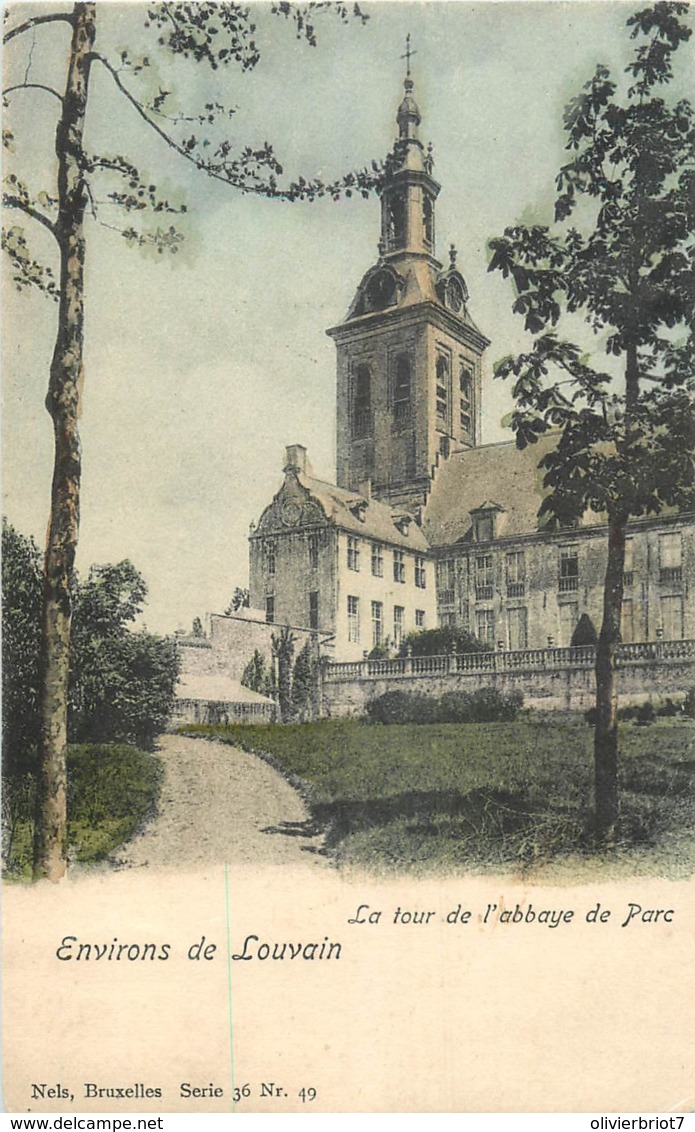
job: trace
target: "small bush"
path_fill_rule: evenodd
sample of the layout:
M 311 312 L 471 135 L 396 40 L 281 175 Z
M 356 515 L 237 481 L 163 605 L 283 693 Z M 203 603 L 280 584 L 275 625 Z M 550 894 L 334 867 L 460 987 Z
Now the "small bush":
M 688 691 L 686 695 L 683 707 L 683 711 L 686 716 L 690 718 L 695 718 L 695 686 Z
M 445 693 L 440 699 L 422 694 L 397 691 L 388 692 L 367 704 L 367 712 L 369 720 L 386 724 L 411 723 L 457 723 L 508 722 L 514 720 L 523 703 L 523 696 L 519 691 L 506 695 L 493 688 L 483 688 L 470 693 L 455 691 Z
M 434 698 L 422 694 L 394 691 L 386 693 L 367 704 L 367 715 L 371 722 L 387 724 L 418 723 L 435 722 L 437 702 Z
M 657 716 L 662 717 L 671 718 L 679 715 L 681 711 L 681 707 L 668 697 L 656 710 Z
M 656 715 L 653 705 L 649 702 L 646 702 L 639 706 L 635 715 L 635 722 L 640 725 L 648 725 L 654 722 Z

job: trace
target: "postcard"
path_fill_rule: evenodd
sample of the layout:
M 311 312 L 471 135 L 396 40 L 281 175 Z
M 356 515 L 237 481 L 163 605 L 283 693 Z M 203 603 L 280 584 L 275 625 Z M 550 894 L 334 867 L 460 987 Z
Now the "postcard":
M 680 3 L 550 2 L 303 4 L 21 3 L 4 9 L 3 678 L 3 1106 L 12 1113 L 662 1113 L 673 1128 L 692 1107 L 693 882 L 692 789 L 695 665 L 691 275 L 692 10 Z

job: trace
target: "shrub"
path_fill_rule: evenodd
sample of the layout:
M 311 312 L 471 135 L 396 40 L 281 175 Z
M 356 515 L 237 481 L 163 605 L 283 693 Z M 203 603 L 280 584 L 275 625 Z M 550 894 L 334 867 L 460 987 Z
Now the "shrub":
M 596 629 L 591 619 L 588 614 L 583 613 L 580 618 L 574 630 L 571 640 L 571 647 L 597 646 L 598 638 Z
M 635 722 L 640 725 L 648 725 L 655 721 L 656 715 L 653 705 L 649 702 L 646 702 L 639 706 L 635 715 Z
M 690 718 L 695 718 L 695 686 L 688 691 L 686 695 L 683 707 L 684 714 Z
M 398 653 L 399 657 L 438 655 L 450 654 L 455 651 L 459 653 L 482 652 L 489 651 L 488 647 L 481 642 L 472 634 L 465 630 L 453 627 L 441 627 L 433 629 L 411 632 L 402 640 Z
M 439 699 L 419 693 L 410 693 L 398 691 L 388 692 L 367 704 L 367 714 L 371 721 L 387 724 L 398 723 L 460 723 L 513 721 L 523 703 L 523 695 L 518 691 L 506 695 L 493 688 L 481 688 L 471 693 L 456 691 L 446 693 Z
M 367 714 L 371 722 L 388 724 L 411 723 L 429 723 L 435 720 L 437 712 L 437 702 L 434 698 L 422 694 L 395 691 L 386 693 L 367 704 Z

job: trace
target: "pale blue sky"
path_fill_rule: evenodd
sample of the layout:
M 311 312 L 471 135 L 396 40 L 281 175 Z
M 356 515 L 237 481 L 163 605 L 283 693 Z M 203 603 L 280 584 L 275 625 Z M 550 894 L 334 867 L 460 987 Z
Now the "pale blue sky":
M 168 632 L 209 611 L 222 611 L 237 584 L 247 582 L 247 531 L 279 485 L 285 443 L 304 442 L 316 469 L 327 478 L 334 476 L 335 380 L 334 349 L 324 330 L 343 318 L 358 282 L 376 256 L 378 200 L 289 205 L 241 195 L 194 172 L 148 132 L 102 72 L 95 71 L 87 132 L 95 149 L 131 156 L 156 182 L 189 202 L 189 242 L 180 262 L 155 260 L 128 249 L 117 234 L 90 223 L 88 256 L 87 369 L 81 430 L 85 458 L 79 566 L 130 557 L 148 580 L 147 625 Z M 550 220 L 554 176 L 563 159 L 562 108 L 601 61 L 620 73 L 629 55 L 624 21 L 639 4 L 573 0 L 403 3 L 383 0 L 364 6 L 371 18 L 365 27 L 320 18 L 316 50 L 294 41 L 290 27 L 256 4 L 263 61 L 252 75 L 226 71 L 214 76 L 193 63 L 162 64 L 161 80 L 176 83 L 181 108 L 207 101 L 212 90 L 239 108 L 232 123 L 235 135 L 250 143 L 271 140 L 289 173 L 336 175 L 384 156 L 392 142 L 403 75 L 402 53 L 407 32 L 413 37 L 416 94 L 423 116 L 421 136 L 434 144 L 435 174 L 442 184 L 437 213 L 438 255 L 443 259 L 453 239 L 469 286 L 473 316 L 491 340 L 485 389 L 484 440 L 502 439 L 500 420 L 509 407 L 505 388 L 491 381 L 492 362 L 526 344 L 520 321 L 511 313 L 511 285 L 487 272 L 486 240 L 520 219 Z M 43 541 L 50 488 L 53 432 L 43 403 L 55 328 L 55 307 L 40 296 L 17 296 L 5 280 L 4 338 L 4 510 L 17 527 Z M 54 107 L 50 97 L 26 92 L 13 99 L 12 118 L 19 138 L 15 159 L 37 191 L 50 186 Z M 105 54 L 127 44 L 156 59 L 152 36 L 142 28 L 144 5 L 98 2 L 98 46 Z M 56 23 L 37 29 L 30 68 L 33 81 L 64 82 L 66 29 Z M 32 36 L 24 36 L 14 60 L 6 58 L 6 81 L 26 68 Z M 37 233 L 34 249 L 51 257 L 50 237 Z M 30 5 L 20 4 L 12 18 L 21 18 Z

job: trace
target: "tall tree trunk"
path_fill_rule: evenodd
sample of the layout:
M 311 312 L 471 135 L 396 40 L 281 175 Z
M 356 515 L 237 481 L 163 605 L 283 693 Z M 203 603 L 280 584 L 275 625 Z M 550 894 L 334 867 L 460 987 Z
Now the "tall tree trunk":
M 70 587 L 78 536 L 81 459 L 78 425 L 83 377 L 84 283 L 85 240 L 83 223 L 86 204 L 83 163 L 83 139 L 89 87 L 90 57 L 95 41 L 95 3 L 75 4 L 69 66 L 62 111 L 56 134 L 56 151 L 58 159 L 58 211 L 56 234 L 60 250 L 61 287 L 58 330 L 51 367 L 46 406 L 52 418 L 54 431 L 54 465 L 49 526 L 45 556 L 40 707 L 41 723 L 34 844 L 34 878 L 61 879 L 66 869 L 67 789 L 66 761 L 67 745 L 67 720 L 71 610 Z
M 620 635 L 626 531 L 626 517 L 609 515 L 608 528 L 608 552 L 604 588 L 603 618 L 596 651 L 596 721 L 594 739 L 595 797 L 596 831 L 601 841 L 610 842 L 614 835 L 618 818 L 618 754 L 616 649 L 621 639 Z

